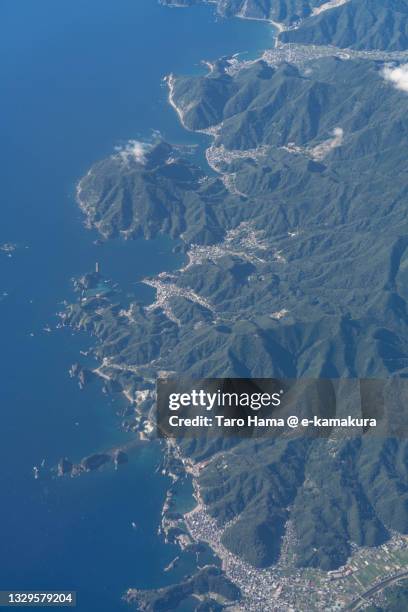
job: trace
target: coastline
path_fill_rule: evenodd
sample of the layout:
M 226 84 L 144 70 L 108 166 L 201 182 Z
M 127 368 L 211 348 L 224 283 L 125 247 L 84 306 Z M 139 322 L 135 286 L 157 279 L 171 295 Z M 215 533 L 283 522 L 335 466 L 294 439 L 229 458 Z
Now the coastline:
M 251 592 L 245 579 L 239 578 L 241 572 L 254 577 L 256 570 L 228 551 L 220 542 L 223 530 L 215 528 L 216 523 L 208 513 L 201 499 L 197 479 L 205 463 L 197 464 L 190 459 L 183 456 L 180 449 L 174 441 L 171 441 L 172 453 L 176 453 L 184 468 L 184 474 L 192 477 L 193 488 L 195 492 L 196 506 L 191 510 L 183 514 L 183 518 L 192 542 L 205 541 L 216 556 L 221 559 L 223 569 L 228 577 L 243 590 L 245 597 L 244 601 L 234 605 L 235 609 L 253 611 L 259 610 L 252 601 Z M 185 115 L 188 109 L 183 109 L 176 104 L 174 97 L 176 77 L 173 72 L 163 78 L 168 88 L 168 104 L 174 110 L 183 129 L 192 133 L 209 135 L 214 140 L 221 126 L 214 126 L 201 130 L 192 130 L 185 124 Z M 92 167 L 83 178 L 78 182 L 76 192 L 78 205 L 86 218 L 86 227 L 95 227 L 99 230 L 98 225 L 89 223 L 89 209 L 90 203 L 82 198 L 81 182 L 92 174 Z M 213 150 L 213 143 L 206 150 L 206 160 L 209 166 L 222 177 L 223 181 L 228 182 L 228 173 L 222 173 L 215 163 L 211 163 L 211 154 L 208 152 Z M 218 535 L 216 540 L 211 538 L 206 540 L 204 534 L 196 528 L 196 518 L 201 526 L 210 525 Z M 274 39 L 277 46 L 279 33 L 284 30 L 285 26 L 270 20 L 257 19 L 240 15 L 236 15 L 241 19 L 263 22 L 269 22 L 277 30 L 278 34 Z M 112 377 L 101 370 L 105 366 L 120 367 L 120 365 L 101 363 L 93 372 L 107 381 L 112 381 Z M 129 389 L 123 388 L 121 392 L 130 404 L 137 410 L 137 402 Z M 167 496 L 162 509 L 162 529 L 165 522 L 166 513 L 169 508 Z M 164 472 L 171 479 L 172 483 L 176 482 L 182 477 L 178 474 L 174 475 L 170 469 Z M 260 56 L 252 60 L 244 61 L 242 66 L 256 62 L 262 59 L 264 50 Z M 179 544 L 181 551 L 190 542 L 181 537 Z M 150 436 L 146 437 L 139 432 L 140 440 L 154 441 Z M 152 432 L 154 426 L 148 417 L 145 422 L 150 423 L 148 435 Z M 272 585 L 267 595 L 273 597 L 276 588 Z M 155 301 L 145 307 L 151 309 L 155 307 L 157 296 Z M 211 62 L 205 62 L 210 72 L 213 68 Z M 155 286 L 155 282 L 149 279 L 148 284 Z M 251 151 L 250 157 L 255 154 Z M 267 579 L 271 577 L 270 572 Z
M 183 515 L 191 537 L 195 542 L 203 540 L 209 544 L 215 553 L 219 555 L 222 561 L 224 570 L 231 578 L 235 578 L 235 583 L 241 587 L 246 597 L 244 610 L 257 610 L 258 601 L 254 596 L 260 591 L 268 593 L 264 602 L 265 606 L 268 601 L 278 599 L 283 591 L 281 585 L 275 583 L 279 579 L 282 583 L 282 575 L 276 574 L 279 564 L 274 565 L 271 569 L 259 571 L 244 563 L 237 557 L 228 552 L 221 542 L 222 531 L 229 526 L 226 524 L 221 531 L 206 509 L 202 502 L 197 481 L 193 480 L 197 490 L 197 506 L 191 511 Z M 184 129 L 195 132 L 186 127 L 185 120 L 186 110 L 178 107 L 174 99 L 175 76 L 172 72 L 166 79 L 168 90 L 168 102 L 175 111 Z M 307 572 L 303 578 L 296 574 L 300 589 L 307 589 L 309 580 Z M 194 465 L 186 466 L 186 473 L 190 473 L 195 479 L 199 476 L 199 465 Z M 287 610 L 287 603 L 282 596 L 282 600 L 276 603 L 277 609 Z M 207 528 L 216 534 L 215 538 L 206 538 L 206 534 L 203 528 Z M 214 130 L 218 127 L 213 126 L 205 131 L 197 130 L 215 136 Z M 320 576 L 326 587 L 329 579 L 325 576 Z M 248 577 L 254 582 L 248 583 Z M 269 585 L 270 589 L 265 591 Z M 208 132 L 213 129 L 213 133 Z
M 73 302 L 70 280 L 99 263 L 104 276 L 119 281 L 124 293 L 135 294 L 137 299 L 150 301 L 151 288 L 136 285 L 141 274 L 155 275 L 159 270 L 180 265 L 167 242 L 147 248 L 132 241 L 105 241 L 85 229 L 87 200 L 77 179 L 129 137 L 138 138 L 151 126 L 160 128 L 176 142 L 184 138 L 178 123 L 163 100 L 167 94 L 160 85 L 162 75 L 174 68 L 181 73 L 191 60 L 195 65 L 207 52 L 210 29 L 207 9 L 190 12 L 196 16 L 161 10 L 153 0 L 124 1 L 120 7 L 107 3 L 69 3 L 59 7 L 49 0 L 35 8 L 27 6 L 31 18 L 22 21 L 18 9 L 10 4 L 10 24 L 3 41 L 10 51 L 5 62 L 6 111 L 3 115 L 10 171 L 4 194 L 5 223 L 3 245 L 18 244 L 16 252 L 2 251 L 3 281 L 2 313 L 5 360 L 3 394 L 6 410 L 3 448 L 5 485 L 11 493 L 4 502 L 3 543 L 10 551 L 3 577 L 12 588 L 23 586 L 53 589 L 74 582 L 81 593 L 78 609 L 82 612 L 111 612 L 118 609 L 123 585 L 135 583 L 147 588 L 152 578 L 163 584 L 161 570 L 169 547 L 150 536 L 156 533 L 164 479 L 153 475 L 158 463 L 143 463 L 154 451 L 143 451 L 140 466 L 136 451 L 131 468 L 109 469 L 77 479 L 33 478 L 32 465 L 54 465 L 63 454 L 76 460 L 127 440 L 119 426 L 118 412 L 125 408 L 124 396 L 133 401 L 133 391 L 128 384 L 122 394 L 104 395 L 98 381 L 83 392 L 68 375 L 69 369 L 96 340 L 95 336 L 60 328 L 56 311 L 64 309 L 61 299 Z M 236 46 L 246 48 L 246 26 L 222 24 L 216 30 L 214 44 L 227 53 Z M 30 84 L 28 95 L 20 97 L 17 90 L 9 85 L 17 68 Z M 151 504 L 144 509 L 138 501 L 138 490 L 145 492 Z M 196 53 L 179 55 L 172 47 L 193 47 Z M 156 44 L 153 33 L 160 24 L 164 27 L 160 43 Z M 134 519 L 144 528 L 138 532 L 129 527 Z M 77 48 L 86 50 L 79 62 Z M 163 118 L 156 123 L 158 106 Z M 23 446 L 18 443 L 24 436 L 28 440 Z M 74 202 L 76 187 L 80 202 Z M 177 42 L 167 51 L 174 36 Z

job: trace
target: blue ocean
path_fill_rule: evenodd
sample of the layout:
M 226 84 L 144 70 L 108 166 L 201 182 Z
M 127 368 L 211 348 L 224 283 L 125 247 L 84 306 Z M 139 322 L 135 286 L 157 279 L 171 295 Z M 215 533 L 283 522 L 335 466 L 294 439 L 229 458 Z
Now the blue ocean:
M 171 143 L 200 144 L 198 137 L 183 130 L 169 105 L 162 79 L 169 72 L 190 73 L 202 70 L 200 60 L 243 51 L 254 57 L 259 50 L 272 45 L 273 32 L 267 24 L 217 18 L 210 6 L 176 9 L 160 7 L 155 0 L 2 0 L 0 7 L 0 212 L 0 245 L 11 244 L 13 249 L 0 250 L 0 494 L 0 590 L 77 590 L 80 612 L 117 612 L 123 608 L 119 597 L 127 587 L 150 588 L 176 581 L 183 569 L 163 574 L 163 569 L 178 552 L 156 535 L 168 480 L 157 471 L 161 450 L 154 444 L 140 445 L 122 469 L 90 473 L 75 479 L 51 477 L 50 469 L 64 455 L 76 461 L 87 455 L 131 440 L 130 435 L 120 431 L 118 414 L 126 400 L 105 396 L 97 383 L 80 391 L 76 380 L 70 379 L 68 369 L 92 343 L 92 338 L 56 327 L 63 300 L 74 300 L 71 278 L 92 270 L 98 260 L 103 274 L 140 299 L 149 301 L 152 293 L 137 282 L 144 276 L 173 268 L 181 263 L 170 240 L 94 243 L 97 236 L 85 228 L 74 198 L 76 183 L 91 165 L 130 139 L 149 139 L 156 129 Z M 44 464 L 40 479 L 33 479 L 33 465 Z

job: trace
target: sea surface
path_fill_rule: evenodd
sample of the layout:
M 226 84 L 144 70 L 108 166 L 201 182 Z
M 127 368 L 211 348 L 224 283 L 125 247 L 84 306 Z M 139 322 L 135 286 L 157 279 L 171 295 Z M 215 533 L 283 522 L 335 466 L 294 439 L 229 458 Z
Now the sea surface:
M 168 72 L 189 73 L 201 71 L 200 60 L 243 51 L 254 58 L 258 51 L 273 44 L 273 31 L 267 24 L 216 18 L 210 6 L 181 9 L 162 8 L 153 0 L 2 0 L 0 4 L 0 244 L 13 243 L 17 247 L 12 253 L 0 252 L 0 589 L 77 590 L 80 612 L 120 612 L 120 594 L 129 586 L 143 588 L 162 586 L 178 579 L 181 569 L 163 575 L 163 569 L 178 551 L 156 535 L 168 480 L 157 471 L 161 452 L 155 444 L 142 445 L 132 454 L 130 463 L 117 471 L 107 470 L 73 479 L 54 479 L 49 471 L 63 455 L 75 460 L 132 439 L 120 430 L 117 412 L 122 409 L 124 400 L 103 395 L 98 382 L 81 391 L 67 373 L 71 364 L 79 360 L 79 352 L 92 346 L 92 338 L 56 327 L 63 300 L 73 300 L 71 278 L 92 270 L 98 260 L 103 274 L 140 299 L 151 300 L 151 291 L 138 283 L 141 277 L 179 266 L 182 256 L 172 253 L 173 243 L 165 239 L 129 242 L 113 241 L 99 246 L 94 244 L 96 234 L 85 229 L 75 201 L 75 184 L 93 163 L 130 139 L 150 139 L 156 129 L 170 142 L 184 144 L 199 143 L 197 136 L 184 131 L 169 105 L 162 79 Z M 40 479 L 34 481 L 32 468 L 45 460 Z

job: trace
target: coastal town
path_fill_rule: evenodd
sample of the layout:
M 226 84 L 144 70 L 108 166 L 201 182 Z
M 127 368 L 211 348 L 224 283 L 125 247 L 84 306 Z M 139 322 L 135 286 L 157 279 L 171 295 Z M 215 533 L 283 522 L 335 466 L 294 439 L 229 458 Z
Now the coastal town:
M 182 549 L 201 542 L 206 543 L 220 559 L 226 576 L 241 589 L 242 599 L 233 609 L 248 612 L 297 612 L 327 610 L 332 612 L 356 609 L 373 601 L 369 595 L 380 604 L 382 591 L 385 587 L 407 577 L 408 537 L 394 532 L 389 541 L 378 547 L 359 547 L 353 544 L 353 553 L 345 565 L 335 570 L 325 572 L 316 569 L 296 567 L 293 548 L 297 538 L 292 521 L 287 522 L 279 560 L 275 565 L 263 569 L 253 567 L 227 549 L 222 542 L 223 533 L 234 521 L 229 522 L 221 526 L 209 513 L 201 497 L 198 479 L 201 470 L 207 465 L 208 461 L 197 464 L 183 457 L 174 442 L 170 443 L 170 451 L 178 465 L 182 464 L 192 479 L 196 504 L 194 509 L 182 515 L 176 514 L 174 519 L 172 512 L 172 494 L 168 495 L 163 510 L 162 530 L 167 534 L 170 528 L 179 530 L 176 540 Z M 223 461 L 223 453 L 214 457 L 212 461 Z M 181 475 L 172 473 L 173 483 Z

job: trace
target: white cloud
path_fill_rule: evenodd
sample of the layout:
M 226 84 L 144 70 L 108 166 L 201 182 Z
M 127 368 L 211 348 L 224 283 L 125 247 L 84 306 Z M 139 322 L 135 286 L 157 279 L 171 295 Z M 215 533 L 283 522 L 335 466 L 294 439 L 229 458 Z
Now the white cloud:
M 325 11 L 337 8 L 349 2 L 351 0 L 329 0 L 329 1 L 325 3 L 319 7 L 314 8 L 312 12 L 312 16 L 316 16 Z
M 408 64 L 404 64 L 397 67 L 389 66 L 389 65 L 384 67 L 382 73 L 383 77 L 388 81 L 392 83 L 396 89 L 403 91 L 408 92 Z
M 135 161 L 140 164 L 144 165 L 147 161 L 146 156 L 150 149 L 152 145 L 147 143 L 135 140 L 130 140 L 125 144 L 127 145 L 115 147 L 116 157 L 122 161 L 127 164 L 131 161 Z
M 342 128 L 336 127 L 333 131 L 333 138 L 329 139 L 309 150 L 310 157 L 316 161 L 320 161 L 324 159 L 330 152 L 332 150 L 341 146 L 343 142 L 344 132 Z
M 299 146 L 294 143 L 288 143 L 288 145 L 282 147 L 282 149 L 290 153 L 302 154 L 316 161 L 322 161 L 332 150 L 342 146 L 344 135 L 344 130 L 340 127 L 335 127 L 332 132 L 332 137 L 313 147 L 303 147 Z

